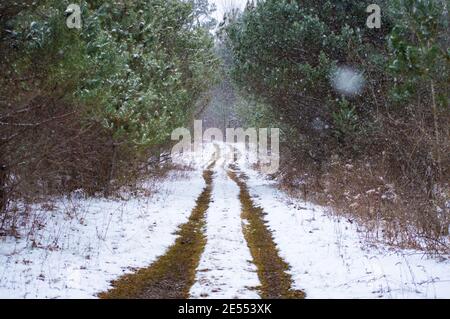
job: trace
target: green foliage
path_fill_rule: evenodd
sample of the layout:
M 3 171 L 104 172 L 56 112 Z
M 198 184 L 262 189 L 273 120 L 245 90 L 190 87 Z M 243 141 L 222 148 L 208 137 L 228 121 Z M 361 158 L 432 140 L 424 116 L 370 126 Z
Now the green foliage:
M 335 130 L 334 128 L 335 133 L 339 139 L 343 139 L 354 134 L 358 129 L 358 117 L 355 110 L 354 106 L 352 107 L 348 101 L 344 97 L 339 103 L 338 110 L 332 113 Z
M 245 92 L 263 97 L 271 107 L 271 111 L 276 118 L 283 118 L 284 122 L 315 139 L 316 133 L 311 127 L 311 121 L 318 117 L 336 125 L 338 134 L 332 134 L 342 142 L 342 135 L 357 137 L 360 133 L 351 122 L 358 120 L 361 127 L 374 127 L 373 123 L 380 115 L 379 110 L 383 100 L 388 105 L 389 91 L 393 88 L 391 95 L 398 101 L 417 99 L 425 92 L 428 97 L 433 83 L 439 107 L 449 106 L 449 84 L 448 21 L 448 12 L 444 7 L 444 1 L 416 0 L 376 1 L 382 6 L 382 30 L 371 30 L 366 27 L 366 6 L 371 3 L 341 0 L 320 2 L 304 0 L 291 1 L 285 0 L 268 0 L 257 3 L 256 7 L 247 9 L 238 20 L 227 27 L 228 44 L 234 54 L 232 74 L 236 82 Z M 360 96 L 348 97 L 348 102 L 354 106 L 350 109 L 330 84 L 330 75 L 338 65 L 354 66 L 367 77 L 366 89 Z
M 320 76 L 328 71 L 320 61 L 334 55 L 333 51 L 344 44 L 349 33 L 337 34 L 332 33 L 329 27 L 318 17 L 317 12 L 304 8 L 294 1 L 271 1 L 260 3 L 255 10 L 247 11 L 239 22 L 230 26 L 228 32 L 229 38 L 235 54 L 235 67 L 234 74 L 240 85 L 258 85 L 267 96 L 287 92 L 312 90 L 317 91 L 326 87 L 326 78 Z
M 18 35 L 21 56 L 15 63 L 17 73 L 38 72 L 42 80 L 36 85 L 41 89 L 63 92 L 66 99 L 73 103 L 86 105 L 85 118 L 87 122 L 97 122 L 110 132 L 114 141 L 145 147 L 165 142 L 174 128 L 186 124 L 192 115 L 194 104 L 200 93 L 214 81 L 214 73 L 217 63 L 213 49 L 213 41 L 207 30 L 196 23 L 198 16 L 192 3 L 178 0 L 124 1 L 85 1 L 81 3 L 83 22 L 83 28 L 79 31 L 67 29 L 63 12 L 70 1 L 45 1 L 33 10 L 23 10 L 15 20 L 15 29 Z
M 429 87 L 430 83 L 434 83 L 438 102 L 441 107 L 449 107 L 449 86 L 450 58 L 448 50 L 449 31 L 448 16 L 444 7 L 444 2 L 449 0 L 440 1 L 428 0 L 396 0 L 391 3 L 393 15 L 398 20 L 389 37 L 390 61 L 389 70 L 395 78 L 395 86 L 391 94 L 396 101 L 403 102 L 416 98 L 422 93 L 424 85 Z
M 423 218 L 417 216 L 436 216 L 436 211 L 448 203 L 450 172 L 449 108 L 450 100 L 449 0 L 418 0 L 366 1 L 344 0 L 329 1 L 305 0 L 266 0 L 257 2 L 226 28 L 227 42 L 234 55 L 232 75 L 238 86 L 246 93 L 265 101 L 266 105 L 247 105 L 248 120 L 253 126 L 264 125 L 272 119 L 279 119 L 283 134 L 283 151 L 286 171 L 294 171 L 300 167 L 313 176 L 309 185 L 327 185 L 317 189 L 323 192 L 335 183 L 335 190 L 327 196 L 332 203 L 343 194 L 345 198 L 352 187 L 360 188 L 362 180 L 369 182 L 380 173 L 384 181 L 389 181 L 396 186 L 399 198 L 393 207 L 392 225 L 397 235 L 398 225 L 403 225 L 414 235 L 407 238 L 419 237 L 440 238 L 443 229 L 448 229 L 448 222 L 433 221 L 437 217 Z M 336 67 L 351 68 L 364 75 L 365 82 L 363 90 L 357 95 L 344 97 L 332 87 L 332 74 Z M 345 188 L 347 180 L 337 168 L 347 161 L 372 169 L 359 171 L 359 181 Z M 381 5 L 382 29 L 366 28 L 367 6 L 373 3 Z M 377 210 L 377 217 L 385 209 L 384 202 Z M 367 211 L 372 211 L 374 202 L 369 202 Z M 367 220 L 374 221 L 372 212 Z M 343 206 L 347 210 L 349 203 Z
M 367 5 L 363 2 L 345 1 L 327 1 L 323 2 L 309 1 L 267 0 L 257 4 L 255 8 L 246 10 L 238 20 L 227 27 L 228 44 L 234 54 L 232 75 L 236 82 L 245 92 L 263 97 L 271 107 L 276 118 L 283 118 L 283 122 L 314 138 L 318 137 L 311 123 L 318 117 L 329 123 L 334 122 L 333 107 L 341 97 L 330 84 L 331 75 L 338 65 L 357 65 L 361 72 L 371 72 L 370 66 L 360 64 L 362 57 L 371 57 L 379 52 L 377 48 L 379 39 L 372 30 L 365 27 L 367 16 L 365 9 Z M 356 106 L 353 112 L 358 113 L 365 110 Z
M 237 112 L 241 121 L 244 126 L 249 127 L 259 127 L 268 128 L 277 127 L 279 128 L 282 123 L 281 120 L 276 118 L 274 113 L 271 110 L 270 106 L 263 102 L 255 99 L 245 98 L 239 97 L 237 103 Z

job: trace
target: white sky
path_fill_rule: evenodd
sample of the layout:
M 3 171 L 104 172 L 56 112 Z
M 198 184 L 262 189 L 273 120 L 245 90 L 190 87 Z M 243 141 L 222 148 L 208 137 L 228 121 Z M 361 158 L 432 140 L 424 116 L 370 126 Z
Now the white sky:
M 223 15 L 223 14 L 231 8 L 236 7 L 241 8 L 239 9 L 244 9 L 247 2 L 247 0 L 209 0 L 210 3 L 214 3 L 217 7 L 217 11 L 215 12 L 213 16 L 218 20 L 218 22 L 222 21 Z

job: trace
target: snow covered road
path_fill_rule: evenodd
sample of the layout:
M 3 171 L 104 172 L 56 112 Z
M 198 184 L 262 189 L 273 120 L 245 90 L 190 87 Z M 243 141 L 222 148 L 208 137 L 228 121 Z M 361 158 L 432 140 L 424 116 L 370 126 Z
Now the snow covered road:
M 190 294 L 192 298 L 228 298 L 232 299 L 241 298 L 251 299 L 259 297 L 255 289 L 259 284 L 255 266 L 252 262 L 252 258 L 244 237 L 242 230 L 241 207 L 239 200 L 239 188 L 227 175 L 222 166 L 217 165 L 215 171 L 212 201 L 207 212 L 207 222 L 206 231 L 207 243 L 197 270 L 196 282 L 192 288 Z
M 244 209 L 242 191 L 244 186 L 251 203 L 262 212 L 262 227 L 269 230 L 273 238 L 274 250 L 289 267 L 286 272 L 292 288 L 306 293 L 306 298 L 450 298 L 450 262 L 448 258 L 434 259 L 428 258 L 420 251 L 391 249 L 381 244 L 376 247 L 368 246 L 360 236 L 357 225 L 341 218 L 333 217 L 325 208 L 291 198 L 276 188 L 276 183 L 257 172 L 246 161 L 247 156 L 240 156 L 237 162 L 227 162 L 226 151 L 230 145 L 220 143 L 216 148 L 211 145 L 206 146 L 205 156 L 195 158 L 194 171 L 187 171 L 184 176 L 173 176 L 158 185 L 158 193 L 151 197 L 131 198 L 121 201 L 94 199 L 79 199 L 75 204 L 66 200 L 57 201 L 54 209 L 36 208 L 44 224 L 43 229 L 26 237 L 36 221 L 29 220 L 19 231 L 21 237 L 6 237 L 0 240 L 0 298 L 95 298 L 101 292 L 111 288 L 110 282 L 143 267 L 149 269 L 166 254 L 179 235 L 175 231 L 181 225 L 187 222 L 205 185 L 202 175 L 211 158 L 216 159 L 215 166 L 207 169 L 212 171 L 212 189 L 202 228 L 206 244 L 199 247 L 203 250 L 192 268 L 195 279 L 189 291 L 190 298 L 260 298 L 262 278 L 255 258 L 253 246 L 244 230 L 252 224 L 242 216 Z M 240 186 L 228 173 L 238 170 L 246 176 L 239 176 Z M 237 146 L 241 155 L 246 152 L 242 147 Z M 230 164 L 236 165 L 232 170 Z

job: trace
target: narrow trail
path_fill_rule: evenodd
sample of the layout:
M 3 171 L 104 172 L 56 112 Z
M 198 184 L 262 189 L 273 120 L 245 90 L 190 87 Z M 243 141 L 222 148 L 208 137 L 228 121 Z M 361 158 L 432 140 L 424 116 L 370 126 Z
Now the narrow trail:
M 190 291 L 191 298 L 223 298 L 227 299 L 244 298 L 259 298 L 256 288 L 259 284 L 256 268 L 252 261 L 252 257 L 242 231 L 241 206 L 238 199 L 240 190 L 238 186 L 228 177 L 226 171 L 221 167 L 216 167 L 216 171 L 211 204 L 207 212 L 206 235 L 208 240 L 197 271 L 196 282 Z
M 83 213 L 83 223 L 66 219 L 62 214 L 46 226 L 45 235 L 37 238 L 44 245 L 37 248 L 29 247 L 29 240 L 22 239 L 7 240 L 0 252 L 0 294 L 7 298 L 42 298 L 169 299 L 206 298 L 210 299 L 305 298 L 448 298 L 450 294 L 450 259 L 425 258 L 421 250 L 394 250 L 389 246 L 374 246 L 363 237 L 358 223 L 333 214 L 326 208 L 290 196 L 277 187 L 277 182 L 255 168 L 258 158 L 242 144 L 208 143 L 203 148 L 181 156 L 173 163 L 189 169 L 177 171 L 160 184 L 156 196 L 131 198 L 123 201 L 96 199 L 76 200 Z M 61 232 L 68 235 L 58 250 L 43 247 L 53 247 Z M 65 213 L 73 202 L 60 201 L 58 210 Z M 54 212 L 44 210 L 51 221 Z M 156 182 L 151 180 L 149 186 Z
M 133 274 L 126 275 L 112 283 L 112 289 L 99 295 L 100 298 L 109 299 L 119 298 L 156 299 L 218 298 L 233 299 L 282 298 L 304 298 L 305 293 L 292 289 L 292 279 L 288 273 L 289 267 L 280 257 L 270 231 L 265 224 L 263 211 L 254 205 L 245 183 L 245 176 L 239 173 L 236 163 L 230 166 L 222 155 L 222 149 L 216 145 L 211 165 L 202 174 L 207 185 L 197 200 L 197 205 L 193 210 L 188 222 L 180 227 L 177 240 L 164 255 L 147 268 L 142 269 Z

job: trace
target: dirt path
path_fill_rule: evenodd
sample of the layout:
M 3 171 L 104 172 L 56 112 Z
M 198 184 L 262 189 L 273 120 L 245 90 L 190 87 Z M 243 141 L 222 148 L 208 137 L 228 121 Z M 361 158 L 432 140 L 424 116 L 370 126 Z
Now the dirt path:
M 205 229 L 207 241 L 196 275 L 196 281 L 190 292 L 190 297 L 196 299 L 214 298 L 233 299 L 259 299 L 257 287 L 260 286 L 256 267 L 253 262 L 250 250 L 247 244 L 242 230 L 241 205 L 239 198 L 240 189 L 229 177 L 226 170 L 218 164 L 215 169 L 214 180 L 214 188 L 212 194 L 210 206 L 206 214 L 206 225 Z
M 147 268 L 142 269 L 133 274 L 127 275 L 112 283 L 113 289 L 98 296 L 107 299 L 115 298 L 158 299 L 218 298 L 305 298 L 305 293 L 292 289 L 292 279 L 288 272 L 289 266 L 279 255 L 271 233 L 264 222 L 264 211 L 253 203 L 247 187 L 245 174 L 240 173 L 236 165 L 229 166 L 221 155 L 221 151 L 217 145 L 212 164 L 203 173 L 206 186 L 199 198 L 187 223 L 180 227 L 177 240 L 162 257 Z M 218 164 L 223 159 L 223 165 Z M 213 189 L 213 175 L 215 180 Z

